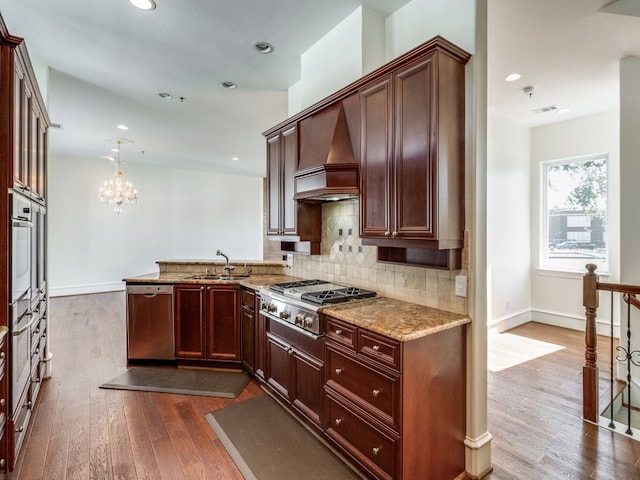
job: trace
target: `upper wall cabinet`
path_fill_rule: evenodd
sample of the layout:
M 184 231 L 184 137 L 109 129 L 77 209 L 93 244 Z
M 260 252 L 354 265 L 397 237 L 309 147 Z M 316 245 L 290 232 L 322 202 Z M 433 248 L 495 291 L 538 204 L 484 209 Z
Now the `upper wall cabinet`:
M 12 66 L 11 74 L 3 73 L 8 81 L 2 95 L 11 100 L 6 104 L 11 106 L 8 112 L 10 120 L 4 124 L 11 129 L 8 137 L 12 141 L 1 148 L 10 149 L 3 152 L 10 176 L 7 185 L 21 191 L 43 204 L 46 196 L 45 188 L 47 135 L 47 129 L 50 124 L 22 39 L 15 37 L 7 36 L 2 47 L 1 60 L 3 64 Z
M 280 188 L 286 202 L 291 198 L 307 200 L 325 200 L 360 195 L 360 234 L 363 244 L 378 246 L 378 261 L 454 269 L 460 267 L 464 228 L 464 205 L 465 65 L 471 55 L 441 37 L 435 37 L 264 133 L 269 146 L 268 184 L 271 193 Z M 300 148 L 285 146 L 303 156 L 295 169 L 273 166 L 274 157 L 288 162 L 282 143 L 287 127 L 300 125 Z M 288 233 L 281 223 L 272 222 L 280 211 L 288 225 L 295 225 L 300 235 L 300 225 L 295 223 L 293 208 L 289 214 L 275 206 L 276 197 L 269 193 L 269 233 Z M 359 186 L 348 183 L 359 177 Z M 293 186 L 288 183 L 292 177 L 296 180 Z
M 447 52 L 435 49 L 360 88 L 361 128 L 361 235 L 364 244 L 379 245 L 378 260 L 385 261 L 424 264 L 445 268 L 457 268 L 457 254 L 452 255 L 451 250 L 460 250 L 463 245 L 464 215 L 464 65 L 469 57 L 452 56 Z M 429 249 L 437 251 L 427 252 L 413 249 Z
M 298 202 L 294 199 L 294 173 L 298 164 L 298 131 L 296 123 L 279 130 L 267 137 L 267 234 L 271 239 L 283 242 L 282 248 L 287 251 L 296 249 L 288 244 L 307 242 L 308 253 L 318 253 L 321 237 L 321 205 Z

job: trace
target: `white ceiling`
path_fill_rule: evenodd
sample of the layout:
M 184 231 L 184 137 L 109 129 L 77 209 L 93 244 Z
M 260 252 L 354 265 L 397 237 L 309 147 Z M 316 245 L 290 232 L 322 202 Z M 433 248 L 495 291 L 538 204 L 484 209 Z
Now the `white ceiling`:
M 0 11 L 11 34 L 24 37 L 34 64 L 51 66 L 49 85 L 49 113 L 53 122 L 63 125 L 61 130 L 51 129 L 49 150 L 52 156 L 73 156 L 101 162 L 110 147 L 104 140 L 120 136 L 135 140 L 134 146 L 123 146 L 123 160 L 136 163 L 197 168 L 264 176 L 265 144 L 261 132 L 285 119 L 287 88 L 299 79 L 299 56 L 361 4 L 388 14 L 411 0 L 187 0 L 156 0 L 158 8 L 150 13 L 137 10 L 126 0 L 0 0 Z M 613 3 L 624 9 L 637 8 L 638 0 L 489 0 L 489 108 L 523 125 L 536 126 L 618 107 L 617 60 L 626 55 L 640 55 L 640 18 L 599 12 L 600 7 Z M 533 114 L 530 110 L 551 105 L 572 109 L 568 114 Z M 251 46 L 258 41 L 268 41 L 276 47 L 271 55 L 260 55 Z M 506 83 L 502 78 L 515 70 L 524 76 L 518 82 Z M 222 89 L 221 82 L 230 80 L 238 84 L 237 90 Z M 171 92 L 174 100 L 160 100 L 158 92 Z M 522 92 L 523 86 L 534 86 L 531 98 Z M 114 128 L 122 122 L 130 127 L 125 133 Z

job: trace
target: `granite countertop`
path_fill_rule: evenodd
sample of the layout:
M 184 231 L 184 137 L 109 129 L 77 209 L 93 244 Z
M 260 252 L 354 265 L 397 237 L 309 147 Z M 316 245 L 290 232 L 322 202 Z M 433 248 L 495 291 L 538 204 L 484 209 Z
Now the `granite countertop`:
M 274 283 L 289 282 L 299 280 L 301 278 L 278 274 L 253 274 L 246 278 L 232 280 L 210 279 L 201 279 L 189 278 L 198 274 L 190 273 L 152 273 L 123 279 L 127 284 L 146 283 L 171 284 L 180 283 L 187 284 L 191 283 L 204 284 L 219 284 L 223 285 L 236 284 L 250 288 L 256 289 L 265 288 Z
M 383 335 L 399 341 L 406 342 L 439 332 L 451 328 L 470 323 L 471 319 L 467 315 L 454 313 L 416 304 L 379 296 L 379 297 L 320 307 L 319 312 Z M 255 289 L 265 288 L 274 283 L 289 282 L 299 280 L 301 278 L 280 274 L 253 274 L 249 277 L 235 280 L 211 280 L 190 278 L 194 273 L 152 273 L 123 279 L 127 284 L 146 283 L 172 284 L 176 283 L 219 284 L 238 284 L 245 287 Z
M 377 297 L 363 300 L 323 307 L 319 311 L 324 314 L 400 341 L 405 342 L 433 334 L 451 328 L 470 323 L 471 319 L 467 315 L 454 313 L 403 301 L 382 297 Z

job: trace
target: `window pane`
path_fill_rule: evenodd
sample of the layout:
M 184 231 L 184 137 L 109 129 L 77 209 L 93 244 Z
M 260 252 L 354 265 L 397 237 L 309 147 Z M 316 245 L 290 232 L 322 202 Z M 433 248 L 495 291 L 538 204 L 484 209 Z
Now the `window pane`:
M 600 263 L 606 262 L 607 256 L 606 231 L 607 165 L 606 157 L 593 157 L 586 159 L 549 163 L 544 165 L 546 186 L 545 193 L 545 210 L 546 243 L 543 247 L 543 262 L 550 266 L 559 265 L 572 266 L 567 260 L 573 259 L 576 268 L 584 268 L 584 264 L 590 262 Z

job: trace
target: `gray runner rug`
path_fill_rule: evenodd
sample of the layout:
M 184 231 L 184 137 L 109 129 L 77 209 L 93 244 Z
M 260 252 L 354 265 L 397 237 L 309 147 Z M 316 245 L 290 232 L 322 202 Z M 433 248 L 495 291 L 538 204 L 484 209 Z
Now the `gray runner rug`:
M 149 366 L 151 367 L 132 367 L 120 375 L 101 385 L 99 388 L 112 389 L 146 391 L 230 398 L 236 398 L 251 379 L 247 374 L 239 372 L 215 370 Z
M 348 467 L 345 463 L 307 429 L 289 414 L 273 399 L 268 395 L 261 395 L 209 413 L 205 417 L 227 450 L 246 480 L 300 480 L 304 479 L 323 480 L 354 480 L 363 478 Z

